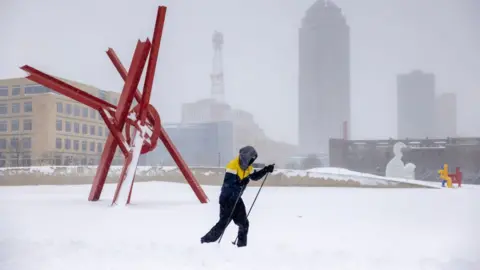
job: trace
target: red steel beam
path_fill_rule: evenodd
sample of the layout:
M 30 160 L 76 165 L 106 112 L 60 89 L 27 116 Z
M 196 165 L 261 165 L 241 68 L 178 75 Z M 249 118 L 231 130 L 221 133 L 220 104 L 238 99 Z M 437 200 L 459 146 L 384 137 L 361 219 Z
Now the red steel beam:
M 112 116 L 113 119 L 109 118 L 109 117 L 105 112 L 104 110 L 99 110 L 100 115 L 101 115 L 110 131 L 110 132 L 115 139 L 120 149 L 124 155 L 124 156 L 128 156 L 129 150 L 126 145 L 126 141 L 122 133 L 122 130 L 117 130 L 115 120 Z M 118 142 L 123 142 L 119 144 Z
M 135 92 L 138 87 L 139 81 L 144 69 L 145 65 L 151 46 L 150 40 L 149 42 L 148 38 L 145 42 L 138 41 L 137 45 L 138 55 L 136 50 L 133 59 L 122 92 L 119 102 L 119 104 L 125 105 L 123 110 L 117 110 L 115 117 L 118 122 L 118 128 L 122 130 L 127 116 L 129 112 L 134 96 Z M 122 94 L 125 93 L 125 95 Z
M 107 52 L 106 52 L 109 58 L 114 66 L 117 70 L 123 80 L 125 81 L 127 76 L 127 71 L 123 64 L 121 62 L 114 50 L 115 49 L 109 48 Z M 135 97 L 136 101 L 140 104 L 141 103 L 142 95 L 138 89 L 136 89 L 135 93 Z M 153 114 L 149 113 L 148 113 L 148 119 L 149 119 L 152 124 L 154 120 Z
M 106 53 L 122 78 L 125 81 L 127 77 L 127 71 L 126 69 L 121 62 L 119 58 L 115 52 L 112 48 L 109 48 Z M 141 99 L 141 94 L 139 90 L 137 88 L 134 96 L 137 102 L 140 103 Z
M 146 75 L 143 90 L 141 104 L 139 112 L 139 119 L 141 124 L 145 124 L 146 117 L 148 112 L 148 107 L 150 99 L 154 77 L 156 69 L 157 62 L 160 45 L 164 27 L 166 13 L 167 7 L 163 6 L 158 7 L 157 16 L 155 24 L 154 31 L 152 39 L 152 45 L 148 61 Z
M 113 105 L 82 90 L 68 84 L 52 76 L 42 72 L 32 67 L 25 65 L 20 68 L 31 75 L 25 77 L 32 81 L 36 82 L 57 92 L 86 105 L 94 109 L 99 110 L 103 108 L 116 109 L 116 106 Z
M 140 100 L 136 99 L 140 105 L 139 109 L 138 118 L 143 126 L 147 117 L 148 117 L 153 126 L 155 120 L 154 120 L 152 115 L 148 110 L 152 88 L 156 67 L 161 40 L 163 32 L 164 25 L 166 13 L 166 6 L 160 6 L 157 11 L 157 15 L 152 41 L 152 45 L 148 61 L 146 75 L 142 95 Z M 120 74 L 123 66 L 117 56 L 116 63 L 110 55 L 116 56 L 113 50 L 109 50 L 109 56 L 112 61 Z M 131 186 L 127 201 L 127 203 L 130 203 L 131 196 L 133 188 L 134 178 Z M 136 92 L 136 96 L 141 97 L 137 94 L 138 90 Z
M 134 93 L 137 88 L 141 76 L 147 59 L 150 47 L 150 43 L 147 39 L 146 43 L 138 41 L 137 44 L 126 80 L 120 97 L 119 105 L 115 113 L 115 120 L 117 123 L 117 130 L 123 130 L 130 107 L 133 100 Z M 107 139 L 95 177 L 93 181 L 89 196 L 89 201 L 95 201 L 99 199 L 102 192 L 111 163 L 113 160 L 117 145 L 117 143 L 113 135 L 110 133 Z
M 190 170 L 173 143 L 169 137 L 166 131 L 161 126 L 160 131 L 160 136 L 159 136 L 166 148 L 186 179 L 188 183 L 201 203 L 208 203 L 208 198 Z

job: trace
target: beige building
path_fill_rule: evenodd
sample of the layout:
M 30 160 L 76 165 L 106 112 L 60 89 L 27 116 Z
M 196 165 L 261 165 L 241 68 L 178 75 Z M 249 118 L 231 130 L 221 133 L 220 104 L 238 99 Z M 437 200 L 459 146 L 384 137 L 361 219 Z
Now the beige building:
M 13 166 L 32 166 L 46 164 L 65 165 L 98 164 L 109 131 L 100 115 L 97 111 L 53 91 L 43 86 L 24 78 L 0 80 L 0 167 Z M 118 104 L 119 93 L 101 90 L 84 84 L 63 80 L 87 92 L 113 104 Z M 117 155 L 114 161 L 115 165 L 121 163 L 123 158 L 117 148 Z

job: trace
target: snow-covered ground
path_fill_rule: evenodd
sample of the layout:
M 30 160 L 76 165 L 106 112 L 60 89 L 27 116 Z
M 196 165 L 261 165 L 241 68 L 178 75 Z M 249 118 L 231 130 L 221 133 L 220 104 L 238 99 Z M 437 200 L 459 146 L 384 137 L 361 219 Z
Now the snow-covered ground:
M 263 189 L 251 214 L 249 241 L 247 248 L 238 249 L 230 243 L 235 238 L 236 226 L 232 223 L 226 232 L 221 244 L 199 244 L 199 238 L 217 221 L 218 213 L 217 197 L 220 187 L 204 187 L 211 200 L 210 204 L 200 205 L 187 184 L 152 182 L 135 184 L 132 205 L 125 207 L 109 207 L 115 185 L 106 185 L 101 202 L 87 202 L 90 185 L 0 187 L 0 270 L 82 270 L 207 269 L 236 270 L 299 269 L 412 270 L 480 270 L 480 189 L 377 189 L 268 187 Z M 250 186 L 243 196 L 248 208 L 258 189 Z

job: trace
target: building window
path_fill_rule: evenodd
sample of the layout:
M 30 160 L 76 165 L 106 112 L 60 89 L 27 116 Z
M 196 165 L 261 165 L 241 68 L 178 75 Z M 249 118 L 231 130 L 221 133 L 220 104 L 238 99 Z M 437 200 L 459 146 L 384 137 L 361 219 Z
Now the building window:
M 105 127 L 105 137 L 108 137 L 110 132 L 108 127 Z
M 58 131 L 62 131 L 63 127 L 63 123 L 62 120 L 56 120 L 56 130 Z
M 87 141 L 82 141 L 82 151 L 85 152 L 87 151 Z
M 102 90 L 98 90 L 98 97 L 103 100 L 108 102 L 107 96 L 107 92 Z
M 104 127 L 100 126 L 98 128 L 98 136 L 103 136 L 103 128 Z
M 32 120 L 30 119 L 24 119 L 23 122 L 23 130 L 26 131 L 31 131 L 32 129 Z
M 25 88 L 25 95 L 40 94 L 51 92 L 51 90 L 41 85 L 26 85 Z
M 8 121 L 6 120 L 0 120 L 0 132 L 7 132 L 8 130 Z
M 65 139 L 65 149 L 68 150 L 71 148 L 71 140 L 69 139 Z
M 11 138 L 10 143 L 10 148 L 13 150 L 20 150 L 18 149 L 19 145 L 18 138 L 14 137 L 15 138 Z
M 19 120 L 17 119 L 12 119 L 11 122 L 11 131 L 19 131 Z
M 90 151 L 93 152 L 95 151 L 95 142 L 90 142 Z
M 63 113 L 63 104 L 62 102 L 58 102 L 56 103 L 57 109 L 57 113 Z
M 12 113 L 20 113 L 20 103 L 12 103 Z
M 8 97 L 9 95 L 8 86 L 0 86 L 0 96 L 4 97 Z
M 65 121 L 65 131 L 67 132 L 71 132 L 71 122 L 69 121 Z
M 96 111 L 94 109 L 90 109 L 90 117 L 91 119 L 95 119 L 96 115 Z
M 82 134 L 88 134 L 88 128 L 87 124 L 83 124 L 82 127 Z
M 12 86 L 12 96 L 16 96 L 20 95 L 20 93 L 21 87 L 19 85 L 16 85 Z
M 74 140 L 73 144 L 74 146 L 74 150 L 77 151 L 79 150 L 79 141 L 78 140 Z
M 62 149 L 62 139 L 60 138 L 56 138 L 56 149 Z
M 0 149 L 6 149 L 7 144 L 7 140 L 4 138 L 0 138 Z
M 97 143 L 97 152 L 102 152 L 103 148 L 103 144 L 101 143 Z
M 78 116 L 76 117 L 80 116 L 80 109 L 79 105 L 74 105 L 74 116 Z
M 85 107 L 83 108 L 82 109 L 82 117 L 87 118 L 88 118 L 88 109 L 89 108 Z
M 76 134 L 80 133 L 80 124 L 78 123 L 73 123 L 73 132 L 78 133 Z
M 7 114 L 8 112 L 8 104 L 0 104 L 0 114 Z
M 70 104 L 66 104 L 66 113 L 67 115 L 71 115 L 72 113 L 72 105 Z
M 90 126 L 90 135 L 95 135 L 95 126 L 91 125 L 93 126 Z
M 22 138 L 22 145 L 23 149 L 31 149 L 32 147 L 32 142 L 30 137 L 26 137 Z
M 32 102 L 25 102 L 24 105 L 24 111 L 25 113 L 29 112 L 32 112 L 33 110 L 32 106 Z

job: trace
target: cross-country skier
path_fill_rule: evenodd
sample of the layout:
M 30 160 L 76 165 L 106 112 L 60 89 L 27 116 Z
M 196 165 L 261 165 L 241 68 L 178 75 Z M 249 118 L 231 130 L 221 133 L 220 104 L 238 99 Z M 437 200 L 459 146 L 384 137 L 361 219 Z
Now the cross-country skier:
M 239 155 L 227 164 L 224 179 L 219 198 L 220 210 L 220 219 L 211 229 L 208 233 L 201 238 L 201 243 L 208 243 L 217 241 L 227 227 L 229 223 L 232 219 L 239 228 L 237 246 L 242 247 L 247 245 L 247 236 L 249 227 L 249 223 L 244 203 L 241 197 L 243 192 L 250 180 L 258 181 L 267 173 L 273 172 L 274 168 L 274 164 L 268 165 L 258 171 L 254 171 L 252 165 L 258 156 L 256 150 L 251 146 L 245 146 L 239 150 Z

